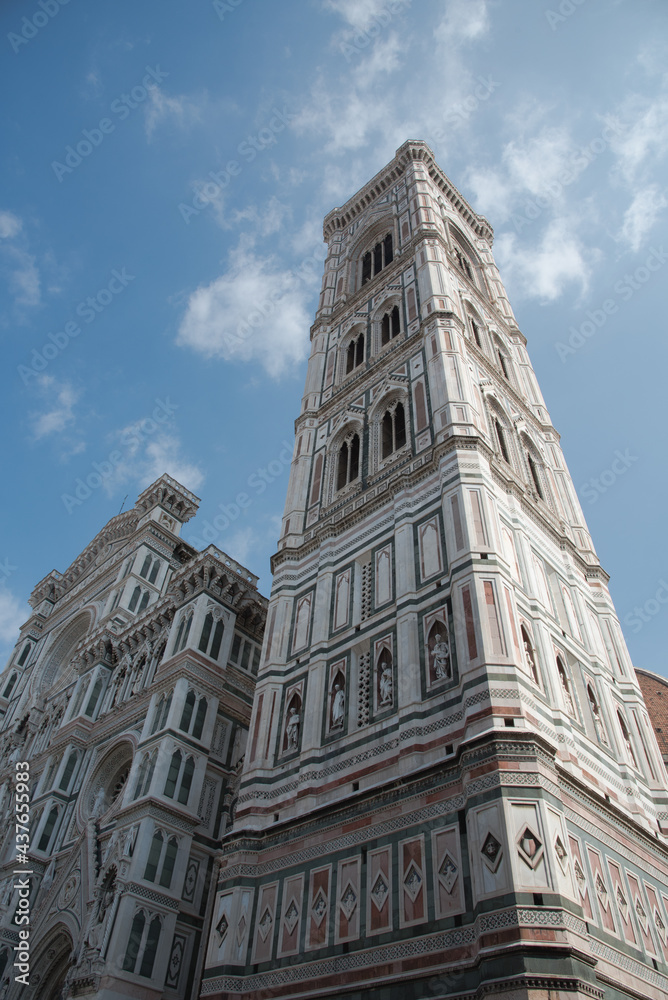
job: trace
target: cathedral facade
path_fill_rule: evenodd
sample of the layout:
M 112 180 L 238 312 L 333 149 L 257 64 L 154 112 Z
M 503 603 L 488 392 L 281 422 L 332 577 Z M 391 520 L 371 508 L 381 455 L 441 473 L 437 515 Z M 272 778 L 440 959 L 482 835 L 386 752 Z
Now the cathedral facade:
M 51 572 L 34 589 L 29 602 L 33 610 L 0 682 L 0 808 L 3 818 L 0 863 L 0 991 L 2 996 L 49 1000 L 80 996 L 104 998 L 188 998 L 198 996 L 218 844 L 232 817 L 240 762 L 244 753 L 266 613 L 266 600 L 257 593 L 257 577 L 212 546 L 199 553 L 180 538 L 181 527 L 197 512 L 198 498 L 166 475 L 143 492 L 132 509 L 113 518 L 64 573 Z
M 408 141 L 385 168 L 324 222 L 326 258 L 283 521 L 234 828 L 224 840 L 201 993 L 212 1000 L 326 997 L 415 1000 L 433 996 L 535 998 L 665 997 L 668 993 L 668 791 L 666 773 L 607 586 L 532 366 L 492 255 L 492 230 L 443 175 L 426 143 Z

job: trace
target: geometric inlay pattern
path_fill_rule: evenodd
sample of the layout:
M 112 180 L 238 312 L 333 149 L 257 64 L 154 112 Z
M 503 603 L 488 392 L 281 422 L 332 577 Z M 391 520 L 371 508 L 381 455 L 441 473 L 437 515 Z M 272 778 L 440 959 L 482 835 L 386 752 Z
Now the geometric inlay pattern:
M 357 896 L 351 883 L 348 883 L 341 898 L 340 903 L 341 908 L 343 911 L 347 920 L 349 921 L 357 905 Z
M 414 902 L 422 886 L 422 877 L 413 860 L 411 862 L 404 878 L 404 886 L 412 902 Z
M 503 854 L 501 844 L 490 831 L 485 838 L 481 850 L 483 860 L 489 869 L 494 873 L 497 871 Z
M 299 917 L 299 911 L 293 898 L 284 916 L 284 921 L 290 936 L 293 932 Z
M 371 896 L 374 904 L 379 911 L 381 910 L 387 898 L 389 891 L 389 886 L 382 872 L 379 872 L 371 890 Z
M 608 907 L 608 894 L 607 889 L 599 872 L 596 873 L 595 884 L 596 894 L 603 909 L 607 911 Z
M 554 847 L 557 858 L 564 874 L 566 873 L 568 866 L 568 853 L 559 835 L 557 835 L 554 843 Z
M 459 871 L 455 862 L 447 850 L 438 870 L 440 880 L 448 894 L 451 894 L 458 877 Z
M 328 907 L 327 900 L 322 888 L 320 887 L 312 905 L 312 914 L 317 926 L 321 924 Z
M 543 855 L 543 844 L 527 824 L 517 839 L 518 852 L 523 861 L 533 870 L 537 867 Z
M 265 941 L 270 931 L 273 924 L 273 918 L 270 910 L 267 906 L 265 910 L 258 926 L 259 932 L 262 940 Z

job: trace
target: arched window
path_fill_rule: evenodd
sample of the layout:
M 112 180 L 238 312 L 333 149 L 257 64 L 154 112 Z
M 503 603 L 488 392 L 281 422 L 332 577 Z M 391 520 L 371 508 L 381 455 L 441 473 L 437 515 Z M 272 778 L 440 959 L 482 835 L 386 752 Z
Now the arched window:
M 562 690 L 563 696 L 567 711 L 572 717 L 576 716 L 565 667 L 560 656 L 557 656 L 557 668 Z
M 381 323 L 381 346 L 385 346 L 391 340 L 398 336 L 400 332 L 400 315 L 398 306 L 396 304 L 392 310 L 384 314 Z
M 134 611 L 140 598 L 141 590 L 138 584 L 134 590 L 130 601 L 128 607 L 131 612 L 135 612 Z
M 364 285 L 374 276 L 378 274 L 381 270 L 392 262 L 393 258 L 393 239 L 390 232 L 370 250 L 365 253 L 362 258 L 362 269 L 361 284 Z
M 345 440 L 340 447 L 338 458 L 337 475 L 337 490 L 343 489 L 346 485 L 358 478 L 359 474 L 360 441 L 359 436 L 356 432 L 351 438 Z
M 199 701 L 192 732 L 192 736 L 196 739 L 200 739 L 202 734 L 203 728 L 208 706 L 206 698 L 201 697 Z
M 510 382 L 511 381 L 509 371 L 507 358 L 506 357 L 502 350 L 497 348 L 497 355 L 502 372 L 506 380 Z
M 465 273 L 469 280 L 474 281 L 473 270 L 468 259 L 459 247 L 455 246 L 454 251 L 457 262 L 461 270 Z
M 138 910 L 133 919 L 123 964 L 123 970 L 134 973 L 137 960 L 143 936 L 146 918 L 143 910 Z
M 479 349 L 483 350 L 481 335 L 479 326 L 473 318 L 469 316 L 471 328 L 474 336 L 475 341 Z
M 195 765 L 192 757 L 188 757 L 185 764 L 178 794 L 178 802 L 185 805 L 187 804 L 192 783 Z
M 531 454 L 527 451 L 527 461 L 532 481 L 536 492 L 541 500 L 545 500 L 543 489 L 540 480 L 536 464 Z
M 504 459 L 510 466 L 510 457 L 505 436 L 505 432 L 499 421 L 495 419 L 495 429 L 499 448 Z
M 160 885 L 166 888 L 170 888 L 173 872 L 178 851 L 178 843 L 177 838 L 173 837 L 169 839 L 166 847 L 165 854 L 159 881 Z
M 625 745 L 629 760 L 637 770 L 638 766 L 629 730 L 620 710 L 618 710 L 617 715 L 623 739 Z
M 185 700 L 185 701 L 179 726 L 180 729 L 186 732 L 189 732 L 193 712 L 196 700 L 195 692 L 190 689 Z
M 182 616 L 177 633 L 174 649 L 174 653 L 178 653 L 185 648 L 188 639 L 190 628 L 192 623 L 193 615 L 192 611 Z
M 148 604 L 149 600 L 150 594 L 148 590 L 144 591 L 144 592 L 137 610 L 137 613 L 140 614 L 144 611 Z
M 535 652 L 527 630 L 524 625 L 521 625 L 521 633 L 523 644 L 525 665 L 534 683 L 539 684 L 539 678 Z
M 18 679 L 18 675 L 15 671 L 10 676 L 2 695 L 3 698 L 9 698 L 16 683 Z
M 59 814 L 59 810 L 57 806 L 53 806 L 50 811 L 43 827 L 38 846 L 38 850 L 45 852 L 48 850 L 50 842 Z
M 141 977 L 151 978 L 161 931 L 161 922 L 160 917 L 156 915 L 151 921 L 149 928 L 139 973 Z
M 150 583 L 155 583 L 157 576 L 161 566 L 160 560 L 156 558 L 154 562 L 148 579 Z
M 22 650 L 19 658 L 17 662 L 17 666 L 23 666 L 26 661 L 32 646 L 30 642 L 26 642 Z
M 381 450 L 382 458 L 385 458 L 406 445 L 406 434 L 405 411 L 402 403 L 398 402 L 395 406 L 386 412 L 383 417 L 381 427 Z
M 100 672 L 95 681 L 91 693 L 84 711 L 84 715 L 90 718 L 94 716 L 104 683 L 104 677 Z
M 144 562 L 139 574 L 142 578 L 146 578 L 149 572 L 152 560 L 152 556 L 148 553 L 145 558 Z
M 346 361 L 346 374 L 351 373 L 357 367 L 363 364 L 364 360 L 364 351 L 365 341 L 364 334 L 360 333 L 356 339 L 351 340 L 347 348 Z
M 164 789 L 164 795 L 172 799 L 174 796 L 182 762 L 182 753 L 177 749 L 173 753 L 167 778 Z
M 213 659 L 217 659 L 220 649 L 224 628 L 222 618 L 217 621 L 214 628 L 214 618 L 212 612 L 208 612 L 205 618 L 198 646 L 199 650 L 212 657 Z
M 133 800 L 139 798 L 141 795 L 149 763 L 149 754 L 145 753 L 141 761 L 137 774 L 137 778 L 134 791 Z
M 598 740 L 603 744 L 607 746 L 608 742 L 599 706 L 593 689 L 591 684 L 587 684 L 587 694 L 595 730 Z
M 162 852 L 164 839 L 162 833 L 157 829 L 153 836 L 144 873 L 144 879 L 151 882 L 155 882 L 155 880 Z
M 60 790 L 67 791 L 77 762 L 78 756 L 76 751 L 72 750 L 69 755 L 63 772 L 59 786 Z

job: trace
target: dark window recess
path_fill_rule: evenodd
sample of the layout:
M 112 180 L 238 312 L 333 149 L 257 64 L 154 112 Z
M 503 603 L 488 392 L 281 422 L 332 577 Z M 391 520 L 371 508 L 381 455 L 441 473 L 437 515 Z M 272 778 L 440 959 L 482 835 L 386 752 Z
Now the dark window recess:
M 382 421 L 382 457 L 384 458 L 403 447 L 406 443 L 406 436 L 405 413 L 403 405 L 398 402 L 395 408 L 386 412 Z
M 359 475 L 360 440 L 358 435 L 354 434 L 350 441 L 344 441 L 339 451 L 337 474 L 337 490 L 344 488 L 347 484 L 354 481 Z
M 544 500 L 543 490 L 541 485 L 537 467 L 531 455 L 527 452 L 527 459 L 530 472 L 536 492 L 540 498 Z
M 371 253 L 369 252 L 364 255 L 362 265 L 362 285 L 369 281 L 371 277 Z
M 495 428 L 498 442 L 501 453 L 505 461 L 510 464 L 510 458 L 505 436 L 505 433 L 498 420 L 495 420 Z

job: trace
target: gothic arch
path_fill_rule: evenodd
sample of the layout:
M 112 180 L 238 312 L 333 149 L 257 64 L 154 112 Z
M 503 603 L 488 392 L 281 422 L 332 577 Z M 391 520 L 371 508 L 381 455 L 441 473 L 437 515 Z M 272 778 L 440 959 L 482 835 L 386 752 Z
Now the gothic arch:
M 486 392 L 485 396 L 490 438 L 494 451 L 504 459 L 515 472 L 517 468 L 517 447 L 515 430 L 507 413 L 494 394 Z
M 527 432 L 523 431 L 520 436 L 522 450 L 524 477 L 531 491 L 535 493 L 549 506 L 554 507 L 554 503 L 544 460 L 537 445 Z
M 411 443 L 411 414 L 410 401 L 406 390 L 402 387 L 394 385 L 387 387 L 385 391 L 379 394 L 369 410 L 369 470 L 378 471 L 384 463 L 393 461 L 400 455 L 410 451 Z M 398 404 L 403 407 L 405 428 L 405 442 L 383 457 L 382 439 L 383 431 L 383 420 L 386 413 L 395 411 Z
M 469 340 L 472 340 L 481 351 L 487 355 L 489 350 L 489 334 L 486 321 L 468 297 L 463 297 L 463 301 L 465 313 L 465 333 Z
M 126 733 L 119 737 L 110 745 L 105 748 L 101 757 L 94 765 L 91 775 L 77 801 L 77 824 L 81 830 L 85 828 L 87 820 L 104 816 L 109 818 L 121 808 L 126 786 L 137 747 L 138 739 L 136 733 Z
M 60 1000 L 66 977 L 71 965 L 73 946 L 73 936 L 61 921 L 46 935 L 42 943 L 35 948 L 31 964 L 33 972 L 31 976 L 31 984 L 34 990 L 32 1000 Z
M 476 249 L 456 225 L 450 219 L 447 224 L 452 250 L 456 257 L 459 268 L 476 287 L 487 296 L 489 295 L 484 275 L 484 271 L 481 259 Z M 470 273 L 462 259 L 470 265 Z
M 94 622 L 94 611 L 90 609 L 85 609 L 67 626 L 55 638 L 51 647 L 46 654 L 46 664 L 36 679 L 36 689 L 31 692 L 34 698 L 54 688 L 57 682 L 63 687 L 76 675 L 76 671 L 70 665 L 71 658 L 78 643 L 91 628 Z
M 368 356 L 368 343 L 367 324 L 362 322 L 354 324 L 344 335 L 341 340 L 339 345 L 337 363 L 337 383 L 341 382 L 353 371 L 358 370 L 363 370 L 363 364 L 354 364 L 352 369 L 349 368 L 348 362 L 351 345 L 359 343 L 359 338 L 362 337 L 362 363 Z
M 325 495 L 325 503 L 332 503 L 339 493 L 351 489 L 353 484 L 359 484 L 362 478 L 364 427 L 361 419 L 348 416 L 332 436 L 328 443 L 324 466 L 327 479 Z M 341 451 L 344 445 L 352 449 L 356 435 L 358 440 L 358 466 L 357 475 L 353 475 L 343 486 L 339 487 L 339 468 L 341 460 Z
M 382 301 L 375 303 L 371 316 L 370 335 L 371 346 L 370 355 L 377 355 L 390 343 L 401 336 L 405 328 L 403 313 L 403 305 L 401 296 L 394 291 L 385 295 Z M 389 339 L 383 344 L 383 321 L 385 316 L 389 316 Z M 398 329 L 393 329 L 392 313 L 396 307 L 398 315 Z
M 383 213 L 372 222 L 362 223 L 359 228 L 359 234 L 352 240 L 348 250 L 348 258 L 350 270 L 350 280 L 349 289 L 353 293 L 362 287 L 362 261 L 365 253 L 371 250 L 389 234 L 392 236 L 393 256 L 397 253 L 397 233 L 394 214 L 390 210 Z

